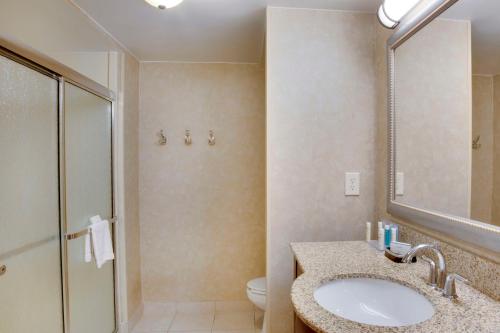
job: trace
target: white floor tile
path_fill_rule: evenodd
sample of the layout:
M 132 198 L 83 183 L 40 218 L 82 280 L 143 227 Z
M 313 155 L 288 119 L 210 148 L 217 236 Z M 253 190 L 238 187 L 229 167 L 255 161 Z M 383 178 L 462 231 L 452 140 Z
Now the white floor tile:
M 174 318 L 175 312 L 175 303 L 164 303 L 148 302 L 144 304 L 144 311 L 143 316 L 136 326 L 132 332 L 137 333 L 166 332 L 171 324 Z
M 213 329 L 214 331 L 235 330 L 254 330 L 254 312 L 252 311 L 250 312 L 245 312 L 223 313 L 216 313 Z
M 141 333 L 162 332 L 166 332 L 172 323 L 173 315 L 168 317 L 143 317 L 136 326 L 133 331 L 135 333 Z
M 214 314 L 215 312 L 215 302 L 177 302 L 176 307 L 177 313 L 186 314 Z
M 211 330 L 213 325 L 214 319 L 214 314 L 189 314 L 177 313 L 170 327 L 170 331 L 196 331 Z
M 168 303 L 158 302 L 146 302 L 144 303 L 144 307 L 143 316 L 145 317 L 156 316 L 171 315 L 175 314 L 176 304 L 172 302 Z
M 199 331 L 201 330 L 196 330 L 194 331 L 168 331 L 168 333 L 212 333 L 212 331 L 208 330 Z
M 222 313 L 243 312 L 250 312 L 254 310 L 253 304 L 249 301 L 245 300 L 241 301 L 217 301 L 215 306 L 216 312 L 217 313 Z
M 253 330 L 213 330 L 212 333 L 255 333 L 255 331 Z
M 242 301 L 193 302 L 164 303 L 160 302 L 146 302 L 144 306 L 144 312 L 143 316 L 134 329 L 132 333 L 247 333 L 260 333 L 262 326 L 263 312 L 255 308 L 251 302 L 246 300 Z

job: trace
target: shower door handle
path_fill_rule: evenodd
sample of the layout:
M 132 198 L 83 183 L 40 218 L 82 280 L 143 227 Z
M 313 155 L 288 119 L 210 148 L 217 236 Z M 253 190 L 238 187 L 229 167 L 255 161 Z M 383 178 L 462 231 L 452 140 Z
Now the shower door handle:
M 0 268 L 0 276 L 2 276 L 6 273 L 7 269 L 6 265 L 1 265 Z

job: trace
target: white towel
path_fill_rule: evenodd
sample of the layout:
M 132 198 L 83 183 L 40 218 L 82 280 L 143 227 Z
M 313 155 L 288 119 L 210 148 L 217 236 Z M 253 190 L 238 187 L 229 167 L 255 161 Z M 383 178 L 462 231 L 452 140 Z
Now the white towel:
M 87 243 L 87 237 L 86 240 L 86 246 L 85 261 L 90 262 L 92 255 L 91 253 L 92 251 L 98 268 L 101 268 L 103 264 L 110 260 L 114 260 L 114 256 L 112 243 L 111 234 L 109 226 L 109 222 L 106 220 L 101 220 L 100 216 L 95 216 L 90 219 L 91 223 L 89 227 L 88 244 Z
M 85 262 L 87 263 L 91 262 L 92 258 L 92 254 L 91 235 L 91 230 L 89 226 L 87 235 L 85 237 Z M 94 216 L 89 219 L 90 225 L 102 221 L 101 217 L 99 215 L 95 215 L 97 216 Z
M 92 245 L 94 255 L 96 262 L 98 268 L 101 268 L 103 264 L 110 260 L 114 260 L 114 255 L 110 230 L 109 226 L 109 222 L 106 220 L 101 220 L 101 221 L 94 223 L 90 226 Z

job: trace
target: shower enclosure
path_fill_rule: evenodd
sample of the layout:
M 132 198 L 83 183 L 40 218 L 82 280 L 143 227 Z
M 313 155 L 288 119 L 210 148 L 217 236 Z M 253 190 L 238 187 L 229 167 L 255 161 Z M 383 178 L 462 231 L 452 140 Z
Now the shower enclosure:
M 0 332 L 17 333 L 33 332 L 48 333 L 111 333 L 116 331 L 115 286 L 115 262 L 109 262 L 98 270 L 95 264 L 84 262 L 85 235 L 90 217 L 96 215 L 114 221 L 113 186 L 112 95 L 108 90 L 64 67 L 47 60 L 44 65 L 0 47 L 0 285 Z

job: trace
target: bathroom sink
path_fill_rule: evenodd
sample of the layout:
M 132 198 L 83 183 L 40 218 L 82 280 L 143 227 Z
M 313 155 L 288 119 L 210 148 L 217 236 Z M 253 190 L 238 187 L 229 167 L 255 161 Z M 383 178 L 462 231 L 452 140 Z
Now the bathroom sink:
M 373 278 L 346 278 L 329 282 L 317 288 L 314 293 L 314 298 L 323 308 L 332 313 L 349 320 L 365 324 L 392 327 L 413 325 L 424 321 L 432 317 L 434 313 L 433 305 L 422 295 L 412 289 L 395 282 Z

